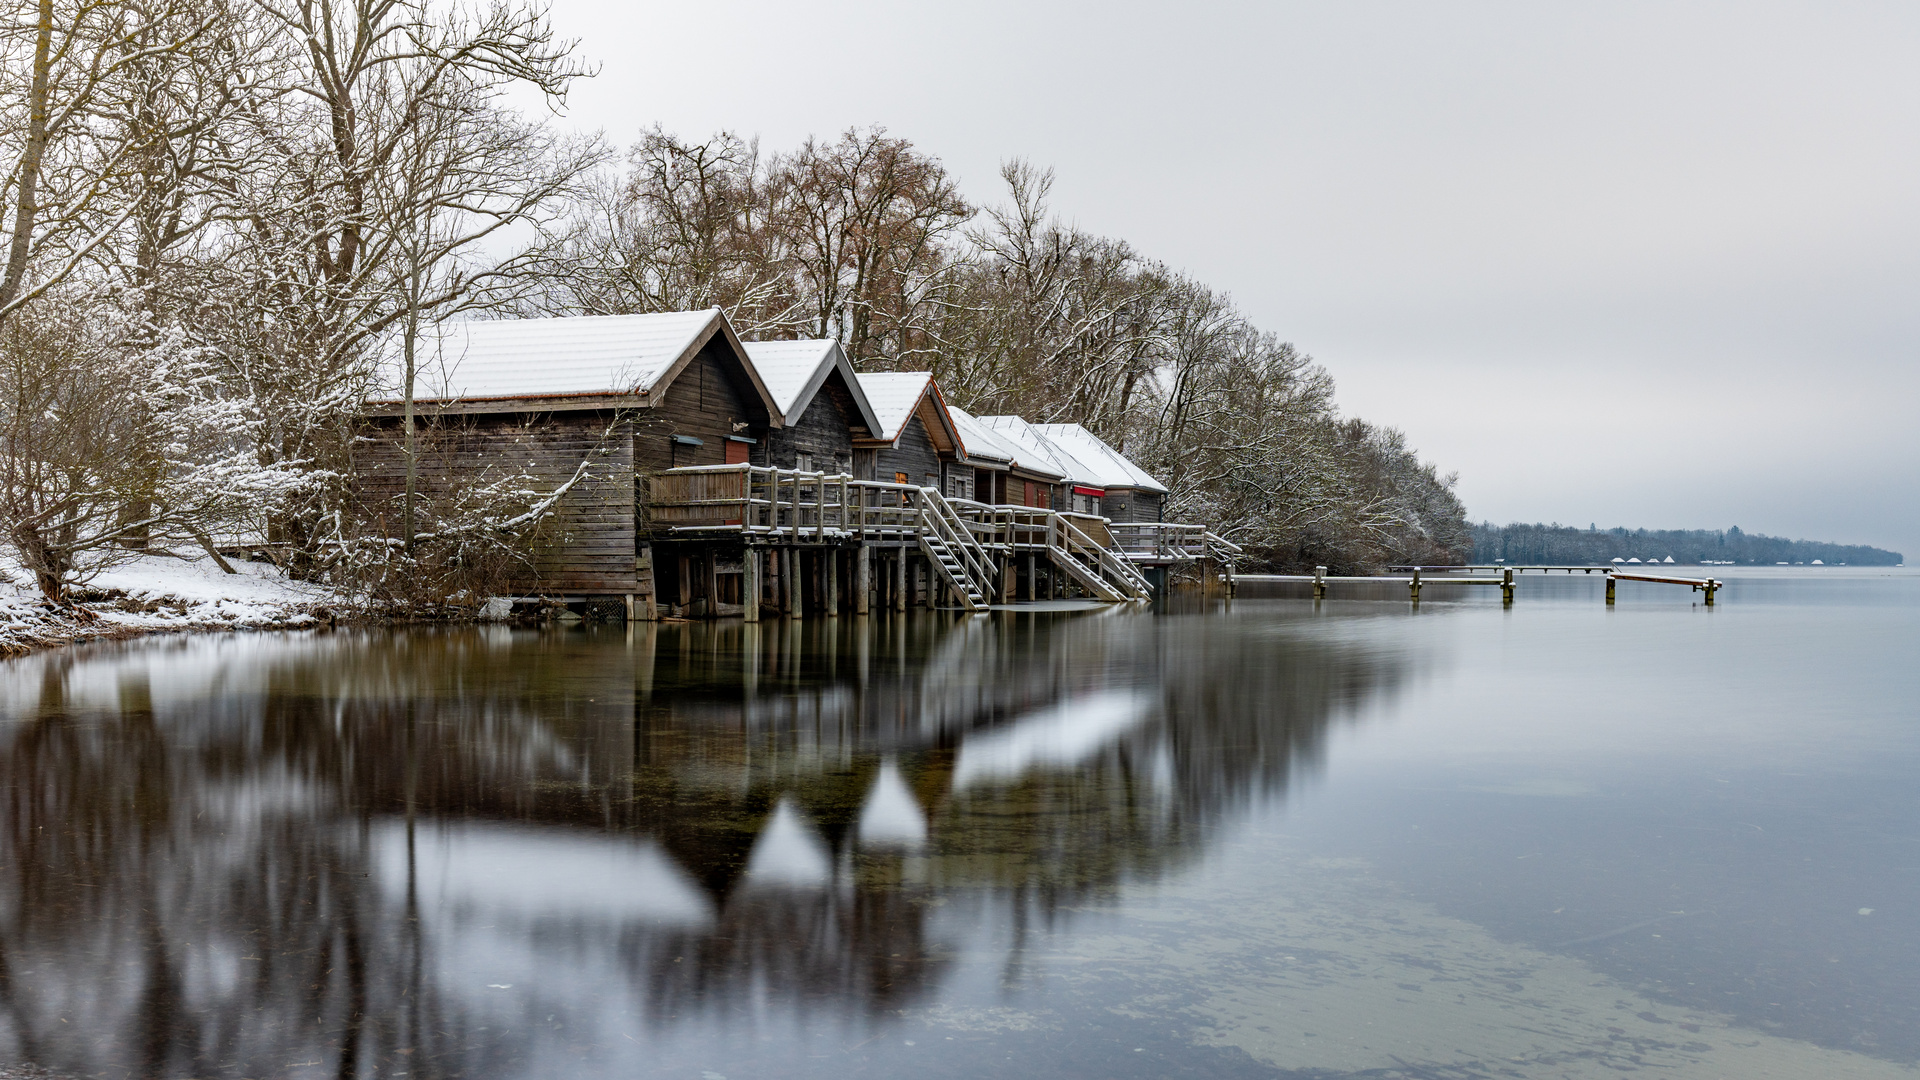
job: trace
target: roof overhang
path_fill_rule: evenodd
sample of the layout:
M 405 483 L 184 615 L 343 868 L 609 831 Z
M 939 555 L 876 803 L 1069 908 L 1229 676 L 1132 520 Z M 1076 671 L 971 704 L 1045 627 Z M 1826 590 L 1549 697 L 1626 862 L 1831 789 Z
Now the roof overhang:
M 653 384 L 648 395 L 648 406 L 657 406 L 665 397 L 667 388 L 717 334 L 722 336 L 757 395 L 769 419 L 769 428 L 783 427 L 783 418 L 762 378 L 751 362 L 746 350 L 722 310 L 715 308 L 713 319 L 690 341 L 681 354 Z
M 671 383 L 717 335 L 721 336 L 768 416 L 770 427 L 781 428 L 783 420 L 768 390 L 722 310 L 714 308 L 711 317 L 689 341 L 672 363 L 647 387 L 625 392 L 596 391 L 576 393 L 502 396 L 415 397 L 415 411 L 435 415 L 463 415 L 520 412 L 581 411 L 659 407 Z M 400 399 L 367 400 L 361 408 L 362 415 L 379 416 L 402 415 L 405 405 Z M 855 386 L 856 399 L 865 405 Z
M 836 340 L 830 347 L 826 361 L 821 363 L 797 396 L 791 410 L 793 419 L 803 414 L 833 372 L 841 372 L 842 381 L 854 403 L 858 422 L 870 432 L 881 429 L 881 424 L 841 346 Z

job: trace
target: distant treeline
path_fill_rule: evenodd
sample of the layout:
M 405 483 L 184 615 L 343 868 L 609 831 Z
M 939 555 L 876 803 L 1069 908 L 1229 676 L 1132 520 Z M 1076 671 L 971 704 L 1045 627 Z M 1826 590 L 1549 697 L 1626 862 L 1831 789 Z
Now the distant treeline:
M 1871 547 L 1788 539 L 1746 533 L 1737 527 L 1721 530 L 1582 529 L 1556 524 L 1510 524 L 1503 527 L 1484 521 L 1473 526 L 1474 562 L 1489 563 L 1499 560 L 1520 564 L 1577 565 L 1607 563 L 1616 557 L 1655 561 L 1670 557 L 1677 563 L 1735 562 L 1742 564 L 1810 563 L 1816 559 L 1828 564 L 1893 565 L 1904 562 L 1901 553 Z

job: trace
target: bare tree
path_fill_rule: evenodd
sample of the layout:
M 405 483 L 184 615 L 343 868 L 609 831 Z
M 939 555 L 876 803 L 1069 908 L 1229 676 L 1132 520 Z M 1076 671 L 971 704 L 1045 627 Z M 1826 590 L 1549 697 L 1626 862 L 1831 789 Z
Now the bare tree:
M 741 333 L 753 337 L 786 336 L 806 332 L 808 307 L 796 291 L 780 233 L 771 224 L 769 162 L 759 154 L 757 143 L 724 131 L 701 143 L 689 143 L 654 127 L 630 151 L 624 176 L 602 175 L 577 206 L 572 231 L 543 268 L 548 283 L 526 310 L 546 314 L 619 314 L 722 307 Z
M 0 322 L 92 266 L 112 262 L 130 221 L 170 199 L 177 212 L 183 176 L 199 171 L 196 160 L 171 153 L 183 139 L 229 108 L 206 71 L 221 64 L 231 12 L 222 3 L 188 4 L 162 0 L 37 0 L 30 4 L 14 1 L 0 18 L 0 67 L 10 75 L 0 93 L 0 149 L 5 261 L 0 270 Z M 151 220 L 165 223 L 146 236 L 149 254 L 195 225 L 178 213 L 150 213 Z M 212 92 L 183 112 L 172 107 L 204 90 Z
M 124 541 L 178 539 L 198 544 L 220 563 L 212 536 L 248 526 L 310 481 L 304 471 L 288 465 L 262 466 L 233 434 L 250 422 L 251 403 L 223 393 L 215 363 L 180 332 L 157 329 L 135 304 L 63 291 L 49 294 L 72 303 L 38 305 L 0 323 L 0 522 L 8 542 L 50 603 L 65 604 L 68 588 L 130 553 Z
M 938 159 L 917 152 L 907 140 L 886 137 L 883 127 L 848 131 L 832 144 L 809 139 L 798 151 L 781 158 L 774 172 L 773 221 L 788 249 L 796 286 L 808 306 L 809 334 L 840 339 L 855 365 L 900 368 L 926 364 L 933 354 L 937 317 L 953 286 L 955 262 L 947 245 L 974 213 Z
M 492 297 L 533 263 L 524 247 L 505 258 L 486 258 L 485 247 L 509 225 L 541 228 L 555 219 L 563 196 L 599 157 L 598 145 L 563 138 L 510 108 L 508 94 L 531 89 L 557 107 L 583 69 L 569 58 L 572 43 L 556 39 L 542 7 L 507 4 L 445 12 L 423 0 L 260 0 L 265 19 L 291 47 L 279 94 L 268 96 L 236 138 L 234 153 L 254 166 L 237 174 L 226 199 L 234 225 L 210 270 L 222 302 L 219 324 L 210 328 L 245 393 L 267 403 L 252 439 L 262 462 L 305 461 L 322 473 L 345 477 L 354 413 L 376 383 L 375 348 L 388 335 Z M 338 484 L 278 524 L 277 537 L 304 552 L 341 525 Z

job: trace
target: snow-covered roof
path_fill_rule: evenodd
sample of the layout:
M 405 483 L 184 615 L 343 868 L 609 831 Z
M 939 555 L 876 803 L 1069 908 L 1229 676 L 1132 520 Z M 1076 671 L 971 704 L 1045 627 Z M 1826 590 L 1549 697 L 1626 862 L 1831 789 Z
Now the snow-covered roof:
M 751 365 L 759 375 L 784 423 L 790 423 L 803 414 L 834 369 L 840 370 L 862 420 L 873 431 L 881 423 L 838 342 L 829 339 L 789 341 L 753 341 L 743 343 Z
M 527 398 L 614 394 L 649 394 L 661 388 L 717 332 L 735 340 L 720 308 L 686 312 L 500 320 L 452 320 L 423 329 L 416 351 L 416 397 L 429 400 Z M 399 397 L 398 337 L 388 340 L 381 359 L 380 401 Z
M 873 411 L 879 427 L 872 429 L 875 437 L 887 441 L 897 440 L 926 392 L 933 375 L 929 372 L 859 373 L 858 380 Z
M 948 404 L 947 409 L 964 444 L 967 457 L 972 460 L 1013 464 L 1019 456 L 1017 450 L 964 410 Z
M 1103 488 L 1121 488 L 1166 493 L 1167 489 L 1156 480 L 1098 437 L 1078 424 L 1037 425 L 1038 430 L 1073 459 L 1083 464 L 1091 474 L 1090 479 L 1076 475 L 1075 480 Z
M 1056 446 L 1034 425 L 1015 415 L 976 417 L 978 422 L 1016 450 L 1015 464 L 1025 470 L 1053 475 L 1065 480 L 1075 480 L 1080 466 Z

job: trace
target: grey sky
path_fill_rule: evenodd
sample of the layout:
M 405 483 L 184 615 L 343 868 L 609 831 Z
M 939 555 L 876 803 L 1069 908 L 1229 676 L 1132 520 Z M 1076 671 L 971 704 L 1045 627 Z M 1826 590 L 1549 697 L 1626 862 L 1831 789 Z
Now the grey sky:
M 652 121 L 689 136 L 724 128 L 759 134 L 769 150 L 874 122 L 942 157 L 974 200 L 995 200 L 997 163 L 1015 155 L 1057 168 L 1056 210 L 1232 293 L 1256 320 L 1314 355 L 1334 373 L 1345 411 L 1404 428 L 1423 453 L 1459 475 L 1473 517 L 1672 527 L 1720 527 L 1891 546 L 1920 559 L 1920 372 L 1920 4 L 1417 3 L 1245 5 L 760 3 L 641 5 L 555 0 L 555 20 L 604 71 L 574 95 L 571 121 L 625 143 Z

